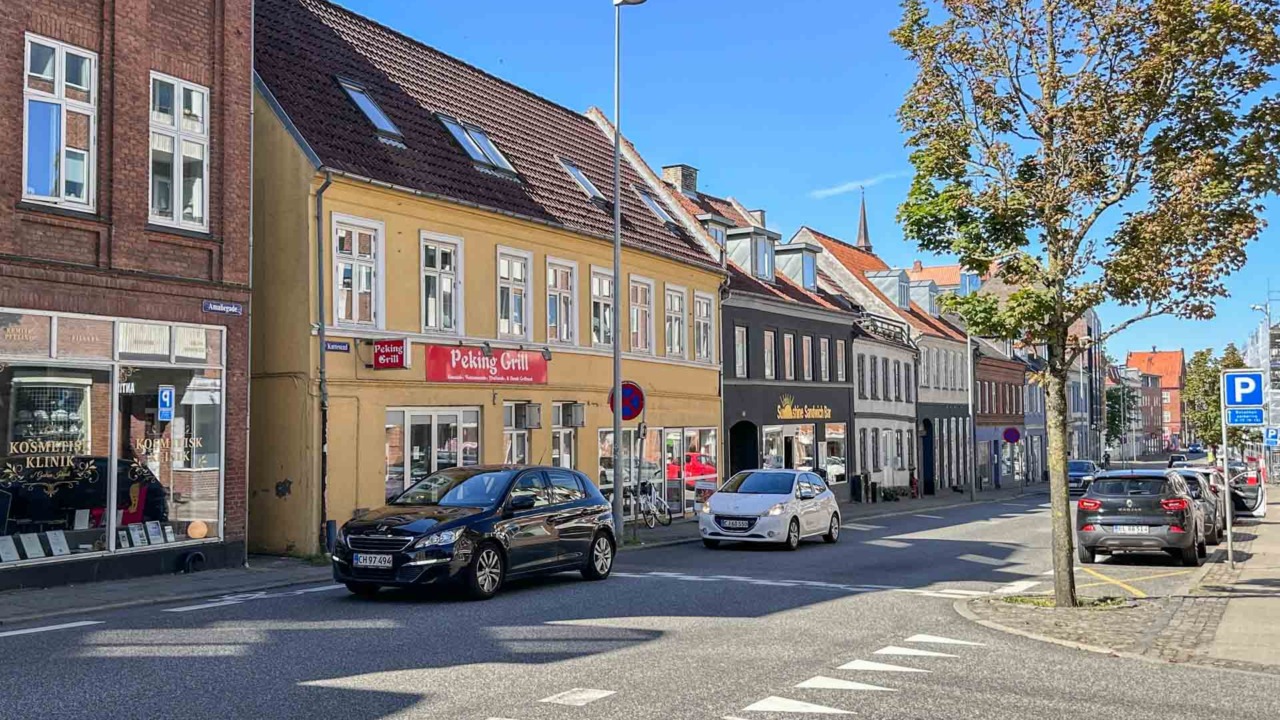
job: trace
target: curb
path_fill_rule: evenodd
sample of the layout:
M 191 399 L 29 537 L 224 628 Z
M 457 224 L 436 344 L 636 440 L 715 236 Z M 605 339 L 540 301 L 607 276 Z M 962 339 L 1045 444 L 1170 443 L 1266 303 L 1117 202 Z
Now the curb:
M 1175 663 L 1139 654 L 1042 635 L 1006 626 L 996 622 L 980 618 L 967 607 L 972 600 L 958 600 L 953 603 L 953 609 L 964 619 L 989 629 L 1016 636 L 1077 650 L 1114 657 L 1141 661 L 1150 664 L 1231 672 L 1256 677 L 1264 677 L 1274 681 L 1277 676 L 1272 673 L 1232 668 L 1192 662 Z
M 295 579 L 288 580 L 268 580 L 250 585 L 219 591 L 208 590 L 158 597 L 142 598 L 98 605 L 82 608 L 74 608 L 17 616 L 13 616 L 0 619 L 0 627 L 9 625 L 88 613 L 178 602 L 216 597 L 220 594 L 233 594 L 245 592 L 251 592 L 312 583 L 325 580 L 324 578 L 310 579 Z

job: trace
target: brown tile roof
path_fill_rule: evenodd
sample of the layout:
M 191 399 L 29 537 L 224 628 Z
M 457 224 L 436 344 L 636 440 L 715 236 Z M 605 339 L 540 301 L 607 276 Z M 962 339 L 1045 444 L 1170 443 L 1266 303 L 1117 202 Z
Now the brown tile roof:
M 1180 350 L 1143 352 L 1129 352 L 1125 365 L 1135 368 L 1144 373 L 1157 375 L 1161 377 L 1161 387 L 1166 388 L 1179 388 L 1183 387 L 1184 351 Z
M 611 207 L 594 205 L 558 162 L 561 156 L 576 164 L 608 198 L 612 193 L 612 141 L 592 120 L 361 16 L 321 0 L 258 0 L 255 6 L 255 70 L 324 167 L 480 207 L 545 222 L 591 236 L 609 239 L 613 231 Z M 632 187 L 650 189 L 635 168 L 623 162 L 623 243 L 627 246 L 710 268 L 719 267 L 700 242 L 682 228 L 668 229 L 644 204 Z M 477 167 L 435 115 L 441 112 L 482 128 L 516 169 L 519 178 Z M 380 141 L 372 126 L 336 82 L 338 75 L 362 85 L 402 133 L 403 148 Z
M 932 280 L 940 287 L 958 287 L 961 282 L 961 268 L 960 264 L 930 266 L 922 266 L 918 260 L 915 265 L 907 270 L 909 276 L 912 281 L 921 281 Z

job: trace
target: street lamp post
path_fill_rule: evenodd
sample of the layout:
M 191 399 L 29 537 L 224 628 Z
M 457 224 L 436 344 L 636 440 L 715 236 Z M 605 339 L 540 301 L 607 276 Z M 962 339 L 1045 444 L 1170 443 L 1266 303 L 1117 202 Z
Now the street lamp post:
M 621 60 L 621 6 L 642 4 L 646 0 L 613 0 L 615 12 L 614 83 L 613 211 L 614 217 L 613 239 L 612 348 L 613 370 L 613 441 L 612 445 L 613 491 L 612 502 L 616 536 L 620 541 L 623 536 L 624 521 L 624 499 L 622 463 L 622 374 L 620 324 L 622 274 L 621 267 L 621 133 L 620 110 Z
M 1265 427 L 1270 427 L 1275 418 L 1271 417 L 1272 394 L 1277 389 L 1270 387 L 1271 368 L 1270 353 L 1271 315 L 1270 310 L 1270 295 L 1265 305 L 1253 305 L 1250 309 L 1263 313 L 1265 318 L 1265 324 L 1263 336 L 1264 348 L 1263 360 L 1264 386 L 1267 390 L 1264 399 Z M 1261 474 L 1264 482 L 1268 481 L 1271 469 L 1269 466 L 1270 452 L 1264 441 L 1259 454 L 1261 461 Z
M 968 440 L 970 448 L 968 465 L 967 469 L 969 476 L 969 501 L 976 501 L 977 463 L 976 423 L 974 396 L 974 372 L 975 354 L 968 322 L 965 323 L 968 382 L 967 400 L 969 413 L 969 435 Z

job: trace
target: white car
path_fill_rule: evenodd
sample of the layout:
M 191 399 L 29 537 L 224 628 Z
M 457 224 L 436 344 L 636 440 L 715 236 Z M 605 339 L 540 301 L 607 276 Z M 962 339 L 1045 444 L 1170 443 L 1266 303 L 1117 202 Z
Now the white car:
M 794 551 L 804 537 L 821 536 L 826 542 L 833 543 L 839 539 L 840 525 L 839 507 L 834 495 L 822 479 L 810 471 L 773 469 L 744 471 L 734 475 L 701 505 L 699 516 L 700 531 L 704 545 L 714 549 L 723 541 L 778 543 Z

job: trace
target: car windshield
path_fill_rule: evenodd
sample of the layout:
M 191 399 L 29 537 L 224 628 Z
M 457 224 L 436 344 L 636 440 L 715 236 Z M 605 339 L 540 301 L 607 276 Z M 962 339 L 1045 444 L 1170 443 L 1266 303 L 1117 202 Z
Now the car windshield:
M 1069 472 L 1088 472 L 1092 470 L 1091 463 L 1087 461 L 1070 461 L 1068 465 Z
M 785 495 L 791 494 L 795 475 L 791 473 L 786 473 L 762 471 L 749 471 L 736 474 L 728 480 L 718 492 L 725 493 Z
M 1165 478 L 1114 478 L 1097 481 L 1091 486 L 1090 493 L 1098 495 L 1158 495 L 1162 493 L 1165 482 Z
M 506 489 L 512 473 L 508 470 L 481 470 L 474 468 L 454 468 L 434 473 L 411 487 L 389 504 L 396 505 L 467 507 L 488 507 L 496 504 Z

